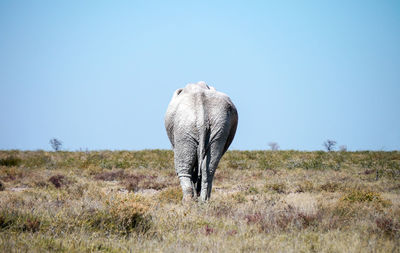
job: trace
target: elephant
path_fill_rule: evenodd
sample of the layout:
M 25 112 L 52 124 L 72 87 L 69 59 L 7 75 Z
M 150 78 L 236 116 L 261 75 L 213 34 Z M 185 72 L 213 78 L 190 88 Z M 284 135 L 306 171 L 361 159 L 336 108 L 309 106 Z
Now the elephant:
M 238 121 L 238 114 L 235 106 L 227 95 L 221 92 L 201 81 L 197 83 L 189 83 L 183 88 L 178 89 L 174 92 L 165 116 L 165 125 L 166 131 L 174 152 L 174 160 L 175 170 L 180 182 L 183 194 L 182 202 L 187 202 L 187 200 L 194 200 L 199 197 L 202 202 L 209 200 L 211 195 L 213 177 L 220 160 L 232 142 L 236 132 Z

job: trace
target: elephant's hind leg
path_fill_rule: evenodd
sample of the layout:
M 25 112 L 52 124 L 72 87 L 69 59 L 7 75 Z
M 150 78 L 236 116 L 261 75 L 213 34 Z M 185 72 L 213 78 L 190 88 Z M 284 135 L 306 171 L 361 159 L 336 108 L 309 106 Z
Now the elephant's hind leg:
M 213 142 L 210 146 L 210 148 L 207 153 L 206 156 L 203 161 L 202 172 L 200 197 L 202 201 L 206 201 L 206 200 L 210 199 L 213 179 L 216 169 L 222 156 L 224 152 L 224 142 Z
M 193 144 L 187 143 L 186 141 L 185 145 L 176 145 L 174 151 L 174 159 L 176 172 L 179 178 L 183 194 L 183 201 L 194 198 L 194 189 L 192 179 L 192 175 L 197 162 L 197 147 Z

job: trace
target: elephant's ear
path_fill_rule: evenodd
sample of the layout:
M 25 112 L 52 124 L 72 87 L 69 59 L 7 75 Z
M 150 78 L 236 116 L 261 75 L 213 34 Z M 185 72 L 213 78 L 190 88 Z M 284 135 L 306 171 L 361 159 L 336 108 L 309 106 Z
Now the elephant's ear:
M 172 100 L 180 94 L 183 90 L 183 88 L 179 88 L 181 89 L 178 89 L 174 92 Z
M 183 88 L 179 88 L 181 89 L 176 90 L 175 94 L 176 92 L 176 95 L 179 95 L 183 90 Z

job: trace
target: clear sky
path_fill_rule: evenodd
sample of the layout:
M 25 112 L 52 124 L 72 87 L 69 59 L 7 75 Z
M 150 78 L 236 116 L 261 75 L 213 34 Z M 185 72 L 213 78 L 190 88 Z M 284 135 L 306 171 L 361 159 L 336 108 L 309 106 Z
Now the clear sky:
M 170 147 L 164 126 L 164 114 L 173 92 L 187 83 L 203 80 L 217 89 L 228 94 L 238 109 L 239 119 L 237 134 L 230 148 L 244 150 L 267 149 L 270 141 L 278 142 L 282 149 L 321 150 L 326 139 L 332 139 L 352 150 L 400 150 L 400 1 L 126 1 L 27 1 L 1 0 L 0 5 L 0 149 L 50 149 L 49 140 L 53 137 L 63 140 L 63 149 L 70 150 L 86 149 L 138 150 Z

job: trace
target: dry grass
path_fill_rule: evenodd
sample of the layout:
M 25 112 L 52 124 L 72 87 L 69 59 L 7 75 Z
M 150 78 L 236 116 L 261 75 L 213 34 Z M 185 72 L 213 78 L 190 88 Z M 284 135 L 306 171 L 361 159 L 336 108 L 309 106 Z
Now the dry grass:
M 150 150 L 131 152 L 125 151 L 73 152 L 15 151 L 0 151 L 0 252 L 7 252 L 180 252 L 246 252 L 250 251 L 263 252 L 400 252 L 400 152 L 340 152 L 254 151 L 229 151 L 222 160 L 216 173 L 211 202 L 205 203 L 181 204 L 182 194 L 173 167 L 173 155 L 172 151 Z

